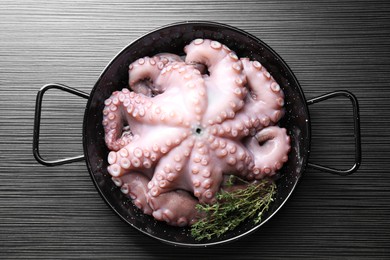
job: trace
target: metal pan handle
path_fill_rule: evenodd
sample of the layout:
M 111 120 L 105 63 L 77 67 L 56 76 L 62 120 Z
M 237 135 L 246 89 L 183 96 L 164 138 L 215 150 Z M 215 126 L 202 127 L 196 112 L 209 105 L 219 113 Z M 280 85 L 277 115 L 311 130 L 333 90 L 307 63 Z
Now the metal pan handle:
M 308 166 L 322 171 L 340 175 L 344 176 L 349 175 L 355 172 L 359 167 L 361 163 L 361 144 L 360 127 L 359 108 L 357 98 L 351 93 L 347 91 L 336 91 L 308 100 L 307 101 L 307 105 L 311 105 L 325 100 L 339 96 L 347 97 L 352 103 L 353 109 L 354 130 L 355 148 L 355 161 L 354 165 L 350 168 L 345 170 L 341 170 L 328 167 L 308 162 Z
M 48 84 L 44 86 L 38 91 L 36 99 L 35 114 L 34 124 L 33 143 L 33 154 L 36 160 L 43 165 L 48 166 L 53 166 L 65 164 L 78 161 L 84 160 L 84 155 L 67 158 L 49 161 L 42 158 L 39 152 L 39 144 L 40 124 L 42 104 L 43 97 L 45 92 L 50 89 L 57 89 L 88 99 L 89 95 L 86 93 L 70 87 L 60 84 Z

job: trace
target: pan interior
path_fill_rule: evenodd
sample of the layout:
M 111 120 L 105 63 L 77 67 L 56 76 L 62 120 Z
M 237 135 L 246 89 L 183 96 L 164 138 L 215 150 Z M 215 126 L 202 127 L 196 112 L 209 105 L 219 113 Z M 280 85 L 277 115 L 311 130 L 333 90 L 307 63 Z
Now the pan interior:
M 292 72 L 281 58 L 263 42 L 245 32 L 229 26 L 216 23 L 204 22 L 185 22 L 171 25 L 158 29 L 136 40 L 121 51 L 103 71 L 92 91 L 86 108 L 83 128 L 84 150 L 89 171 L 98 191 L 113 210 L 125 221 L 137 229 L 146 234 L 165 242 L 177 245 L 192 246 L 201 246 L 217 244 L 233 240 L 256 229 L 268 220 L 284 203 L 289 197 L 305 168 L 310 146 L 310 127 L 309 116 L 305 99 L 298 82 Z M 113 183 L 106 169 L 108 165 L 107 160 L 108 150 L 104 141 L 104 130 L 102 124 L 102 113 L 104 106 L 104 101 L 115 91 L 128 86 L 128 65 L 139 58 L 156 54 L 162 52 L 169 52 L 184 55 L 183 47 L 196 38 L 207 38 L 219 41 L 235 51 L 239 57 L 247 57 L 258 60 L 270 73 L 280 85 L 285 94 L 285 103 L 286 113 L 279 125 L 287 128 L 292 141 L 289 159 L 280 172 L 280 178 L 277 182 L 278 192 L 274 202 L 261 223 L 254 225 L 252 221 L 242 224 L 239 228 L 220 237 L 211 240 L 198 242 L 191 237 L 189 229 L 172 227 L 164 223 L 156 221 L 151 217 L 143 214 L 120 191 Z

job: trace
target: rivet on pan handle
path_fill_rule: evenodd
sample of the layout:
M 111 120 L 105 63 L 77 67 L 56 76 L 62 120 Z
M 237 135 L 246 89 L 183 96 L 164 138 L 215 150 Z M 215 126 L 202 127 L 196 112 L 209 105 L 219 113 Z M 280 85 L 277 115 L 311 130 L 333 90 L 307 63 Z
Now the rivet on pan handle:
M 36 160 L 43 165 L 49 166 L 53 166 L 65 164 L 78 161 L 84 160 L 84 155 L 55 160 L 48 161 L 42 158 L 39 152 L 39 145 L 40 123 L 41 116 L 42 102 L 43 96 L 46 91 L 53 88 L 68 92 L 69 93 L 88 99 L 89 95 L 86 93 L 70 87 L 60 84 L 54 83 L 56 84 L 48 84 L 42 87 L 37 94 L 36 100 L 35 113 L 34 125 L 33 142 L 33 153 Z
M 355 172 L 359 167 L 361 163 L 361 145 L 360 126 L 359 109 L 358 102 L 355 96 L 351 93 L 347 91 L 335 91 L 306 101 L 308 105 L 310 105 L 329 99 L 334 97 L 341 96 L 347 97 L 352 102 L 353 108 L 354 131 L 355 147 L 355 161 L 354 165 L 350 168 L 346 170 L 341 170 L 328 167 L 308 162 L 308 166 L 322 171 L 340 175 L 344 176 L 349 175 Z

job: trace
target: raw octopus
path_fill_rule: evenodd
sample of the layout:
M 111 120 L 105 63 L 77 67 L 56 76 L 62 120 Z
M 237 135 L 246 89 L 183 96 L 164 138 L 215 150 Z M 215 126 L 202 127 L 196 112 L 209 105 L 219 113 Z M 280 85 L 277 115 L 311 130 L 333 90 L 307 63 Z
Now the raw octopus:
M 132 199 L 134 204 L 146 214 L 175 226 L 193 225 L 198 218 L 195 206 L 199 203 L 214 203 L 226 175 L 235 175 L 245 180 L 255 180 L 274 175 L 288 159 L 290 140 L 285 128 L 281 128 L 277 124 L 284 114 L 284 94 L 280 86 L 260 62 L 238 57 L 235 52 L 219 42 L 207 39 L 196 39 L 184 48 L 186 55 L 182 57 L 168 53 L 161 53 L 154 56 L 141 58 L 129 65 L 129 86 L 113 93 L 105 102 L 103 113 L 103 123 L 105 131 L 105 142 L 110 151 L 108 157 L 108 170 L 115 184 Z

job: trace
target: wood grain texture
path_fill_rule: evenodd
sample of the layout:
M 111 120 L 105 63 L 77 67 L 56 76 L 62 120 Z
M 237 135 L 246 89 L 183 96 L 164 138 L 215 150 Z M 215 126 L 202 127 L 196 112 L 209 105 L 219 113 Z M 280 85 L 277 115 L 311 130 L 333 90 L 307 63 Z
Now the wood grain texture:
M 384 259 L 390 257 L 390 130 L 390 5 L 388 1 L 307 1 L 198 1 L 173 0 L 85 1 L 2 0 L 0 7 L 0 259 L 65 259 L 69 258 L 104 259 L 198 259 L 202 257 L 221 259 L 317 258 Z M 35 95 L 43 84 L 58 82 L 89 92 L 105 66 L 115 54 L 130 42 L 152 29 L 169 23 L 184 20 L 209 20 L 227 23 L 247 31 L 262 39 L 284 58 L 299 80 L 307 98 L 340 89 L 349 90 L 357 96 L 360 102 L 363 161 L 360 171 L 350 177 L 339 177 L 308 169 L 297 190 L 279 213 L 259 231 L 235 243 L 211 248 L 191 250 L 164 245 L 145 236 L 123 223 L 103 202 L 93 185 L 83 162 L 50 168 L 39 165 L 32 156 L 32 137 Z M 313 105 L 311 109 L 313 136 L 311 161 L 338 167 L 348 167 L 353 160 L 351 105 L 341 98 Z M 54 90 L 45 95 L 42 118 L 41 149 L 46 158 L 56 158 L 81 154 L 81 127 L 85 100 Z

